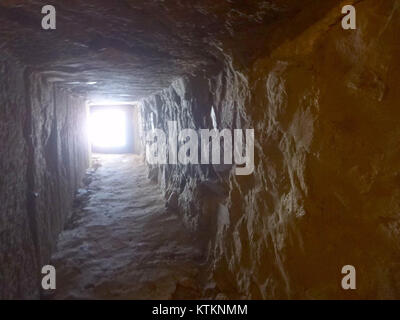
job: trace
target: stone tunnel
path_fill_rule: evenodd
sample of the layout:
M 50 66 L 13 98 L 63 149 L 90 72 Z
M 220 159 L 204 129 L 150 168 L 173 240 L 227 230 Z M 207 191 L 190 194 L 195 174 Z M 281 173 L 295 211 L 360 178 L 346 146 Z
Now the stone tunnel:
M 53 1 L 29 0 L 1 0 L 0 11 L 0 299 L 347 299 L 399 299 L 400 293 L 400 129 L 399 125 L 400 77 L 400 1 L 396 0 L 237 0 L 117 0 Z M 115 148 L 93 146 L 90 129 L 95 112 L 115 110 L 125 117 L 121 124 L 110 127 L 116 117 L 104 113 L 98 132 L 107 141 L 119 132 L 126 133 L 123 144 Z M 54 266 L 57 278 L 56 290 L 43 288 L 43 266 Z M 342 8 L 350 4 L 356 11 L 356 28 L 344 29 Z M 54 7 L 54 27 L 44 29 L 42 8 L 47 5 Z M 343 286 L 345 266 L 357 273 L 354 288 Z M 200 137 L 206 131 L 222 135 L 203 141 Z M 235 161 L 247 153 L 249 163 Z M 243 142 L 237 147 L 237 138 L 242 134 Z M 148 133 L 154 138 L 150 147 Z

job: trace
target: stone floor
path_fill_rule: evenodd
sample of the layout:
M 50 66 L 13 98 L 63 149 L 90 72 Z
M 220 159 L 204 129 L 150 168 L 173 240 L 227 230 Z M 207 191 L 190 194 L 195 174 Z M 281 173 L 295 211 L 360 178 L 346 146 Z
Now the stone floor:
M 200 290 L 197 280 L 202 259 L 201 253 L 194 244 L 191 236 L 183 226 L 178 216 L 166 211 L 164 199 L 157 185 L 152 183 L 147 177 L 146 167 L 137 156 L 130 155 L 95 155 L 92 169 L 88 173 L 85 179 L 85 187 L 79 191 L 75 204 L 74 214 L 65 231 L 60 235 L 57 250 L 52 259 L 52 263 L 57 269 L 57 289 L 46 298 L 53 299 L 175 299 L 198 298 Z

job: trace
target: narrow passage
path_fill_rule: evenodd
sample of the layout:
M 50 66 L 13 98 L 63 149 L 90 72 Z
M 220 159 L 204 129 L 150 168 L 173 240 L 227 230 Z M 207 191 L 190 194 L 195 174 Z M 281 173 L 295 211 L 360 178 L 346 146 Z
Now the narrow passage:
M 199 288 L 197 279 L 201 260 L 201 252 L 196 247 L 190 234 L 184 227 L 179 216 L 165 210 L 165 201 L 158 186 L 148 179 L 146 167 L 136 155 L 95 155 L 93 166 L 85 178 L 85 187 L 80 189 L 75 205 L 73 216 L 65 231 L 60 235 L 57 250 L 52 259 L 52 263 L 57 269 L 57 289 L 50 298 L 55 299 L 183 299 L 199 297 Z

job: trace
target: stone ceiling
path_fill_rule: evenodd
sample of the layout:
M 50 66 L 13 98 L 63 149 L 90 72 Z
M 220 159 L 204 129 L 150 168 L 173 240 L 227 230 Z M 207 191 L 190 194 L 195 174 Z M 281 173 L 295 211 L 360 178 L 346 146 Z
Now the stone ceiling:
M 53 0 L 49 2 L 34 0 L 0 0 L 0 54 L 10 54 L 18 58 L 23 64 L 45 75 L 48 80 L 52 81 L 76 94 L 86 94 L 92 98 L 98 97 L 121 100 L 136 100 L 165 88 L 175 79 L 181 76 L 199 72 L 216 70 L 225 55 L 230 55 L 234 52 L 244 64 L 268 44 L 270 26 L 276 22 L 286 20 L 290 24 L 290 18 L 297 13 L 321 4 L 321 0 L 175 0 Z M 42 30 L 41 25 L 41 8 L 47 4 L 53 4 L 57 11 L 57 30 Z M 332 0 L 324 0 L 325 5 L 339 2 Z

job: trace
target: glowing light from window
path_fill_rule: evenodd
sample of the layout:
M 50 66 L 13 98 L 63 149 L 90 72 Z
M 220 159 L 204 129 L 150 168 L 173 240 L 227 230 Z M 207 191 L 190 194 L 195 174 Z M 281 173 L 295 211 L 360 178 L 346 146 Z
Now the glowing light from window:
M 123 147 L 127 144 L 126 137 L 126 116 L 125 112 L 121 110 L 110 109 L 108 110 L 98 110 L 91 113 L 89 124 L 89 135 L 91 143 L 94 147 L 103 148 L 114 148 Z

